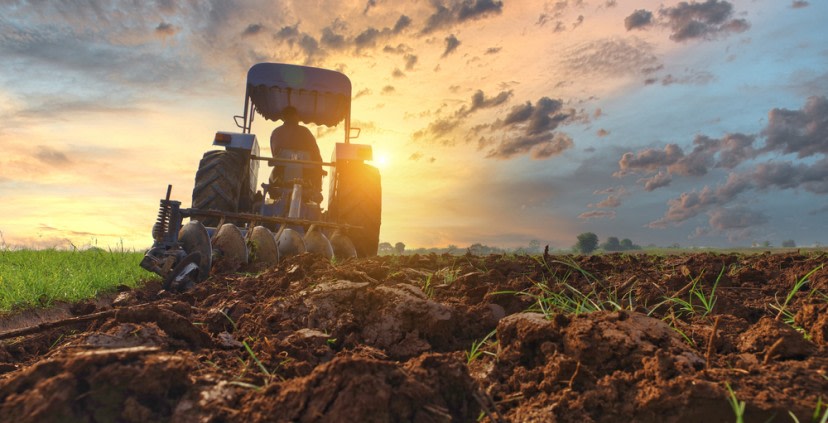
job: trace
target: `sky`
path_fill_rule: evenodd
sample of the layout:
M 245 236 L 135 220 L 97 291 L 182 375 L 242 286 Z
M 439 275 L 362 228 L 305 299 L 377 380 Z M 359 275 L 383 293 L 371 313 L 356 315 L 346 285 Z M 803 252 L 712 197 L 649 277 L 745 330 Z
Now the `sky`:
M 476 243 L 513 248 L 536 240 L 553 248 L 570 248 L 582 232 L 629 239 L 639 245 L 738 246 L 792 240 L 802 247 L 828 241 L 828 2 L 812 0 L 653 1 L 633 0 L 439 0 L 402 2 L 383 0 L 0 1 L 0 246 L 148 248 L 158 203 L 171 183 L 173 197 L 189 207 L 195 172 L 216 131 L 237 131 L 232 117 L 243 112 L 246 71 L 258 62 L 280 62 L 335 69 L 349 76 L 353 84 L 352 125 L 362 129 L 357 142 L 372 145 L 383 183 L 382 241 L 417 247 L 467 246 Z M 344 129 L 311 126 L 324 157 L 329 157 Z M 266 155 L 269 133 L 279 124 L 259 117 L 252 126 Z

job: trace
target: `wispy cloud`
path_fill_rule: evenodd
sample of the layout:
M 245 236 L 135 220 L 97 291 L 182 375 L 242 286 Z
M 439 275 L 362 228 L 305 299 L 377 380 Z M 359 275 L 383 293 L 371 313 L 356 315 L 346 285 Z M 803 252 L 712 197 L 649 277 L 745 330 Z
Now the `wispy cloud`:
M 448 116 L 438 118 L 432 122 L 424 129 L 414 133 L 413 138 L 415 141 L 422 140 L 428 140 L 431 142 L 436 142 L 441 140 L 446 141 L 445 138 L 449 136 L 467 120 L 470 115 L 482 109 L 494 108 L 508 102 L 512 95 L 512 91 L 503 91 L 492 97 L 487 97 L 482 90 L 478 90 L 472 96 L 470 103 L 463 105 Z M 448 140 L 447 143 L 451 143 L 454 141 Z
M 578 215 L 578 219 L 586 220 L 593 219 L 612 219 L 616 217 L 616 212 L 611 210 L 594 210 L 590 211 L 584 212 Z
M 440 29 L 449 29 L 459 23 L 481 19 L 492 15 L 496 15 L 502 13 L 503 1 L 485 0 L 450 0 L 446 6 L 441 0 L 437 0 L 431 3 L 435 10 L 427 19 L 425 26 L 421 31 L 422 34 L 428 34 Z

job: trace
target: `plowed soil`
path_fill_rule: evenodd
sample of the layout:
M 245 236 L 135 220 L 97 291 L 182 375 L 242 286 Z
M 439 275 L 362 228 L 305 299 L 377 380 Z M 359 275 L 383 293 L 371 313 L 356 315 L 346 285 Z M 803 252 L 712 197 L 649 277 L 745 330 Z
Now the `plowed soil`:
M 74 317 L 0 340 L 0 420 L 18 422 L 224 422 L 292 421 L 383 422 L 503 421 L 516 422 L 734 422 L 739 402 L 745 401 L 744 421 L 810 422 L 823 416 L 828 394 L 828 276 L 825 253 L 748 255 L 704 254 L 668 256 L 638 255 L 554 256 L 391 256 L 333 264 L 310 254 L 293 257 L 272 268 L 219 273 L 186 294 L 163 292 L 155 281 L 137 290 L 126 289 L 111 301 L 92 301 L 70 307 Z

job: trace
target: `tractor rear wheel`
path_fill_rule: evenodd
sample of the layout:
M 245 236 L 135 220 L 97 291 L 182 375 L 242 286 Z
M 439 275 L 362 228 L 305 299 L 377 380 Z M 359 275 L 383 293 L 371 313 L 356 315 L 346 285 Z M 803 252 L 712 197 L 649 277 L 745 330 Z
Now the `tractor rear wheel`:
M 330 215 L 334 222 L 363 227 L 359 229 L 352 229 L 347 231 L 348 236 L 354 244 L 358 257 L 376 256 L 378 248 L 381 219 L 381 183 L 378 168 L 359 162 L 338 163 L 336 168 L 335 197 L 330 207 Z
M 248 203 L 249 193 L 242 192 L 247 185 L 247 159 L 243 154 L 227 150 L 207 151 L 201 160 L 196 174 L 192 200 L 193 208 L 207 210 L 214 210 L 226 212 L 246 212 L 249 210 L 240 210 L 240 203 Z M 217 227 L 220 219 L 215 217 L 200 217 L 199 220 L 206 226 Z

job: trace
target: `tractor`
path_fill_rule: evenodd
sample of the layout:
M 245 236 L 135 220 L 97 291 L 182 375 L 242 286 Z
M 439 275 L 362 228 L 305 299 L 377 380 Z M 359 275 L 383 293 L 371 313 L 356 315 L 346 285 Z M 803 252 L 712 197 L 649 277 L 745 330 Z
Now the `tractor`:
M 253 262 L 273 264 L 286 257 L 308 251 L 339 260 L 377 255 L 381 219 L 381 185 L 378 169 L 364 162 L 373 160 L 371 145 L 350 143 L 360 134 L 359 128 L 351 128 L 351 82 L 346 75 L 332 70 L 278 63 L 258 63 L 248 70 L 243 115 L 233 117 L 241 132 L 216 132 L 212 146 L 224 148 L 204 153 L 195 176 L 191 208 L 181 208 L 181 202 L 170 199 L 172 186 L 168 186 L 165 198 L 161 200 L 157 219 L 152 229 L 153 245 L 146 253 L 140 266 L 163 277 L 164 289 L 182 292 L 208 277 L 214 260 L 218 257 L 242 264 Z M 335 144 L 330 162 L 315 162 L 307 151 L 282 149 L 273 157 L 261 157 L 256 135 L 251 133 L 251 126 L 257 113 L 265 119 L 275 121 L 283 120 L 288 107 L 301 123 L 332 127 L 344 122 L 344 140 Z M 321 208 L 321 185 L 313 175 L 329 176 L 327 209 Z M 273 167 L 268 181 L 256 186 L 261 162 Z

